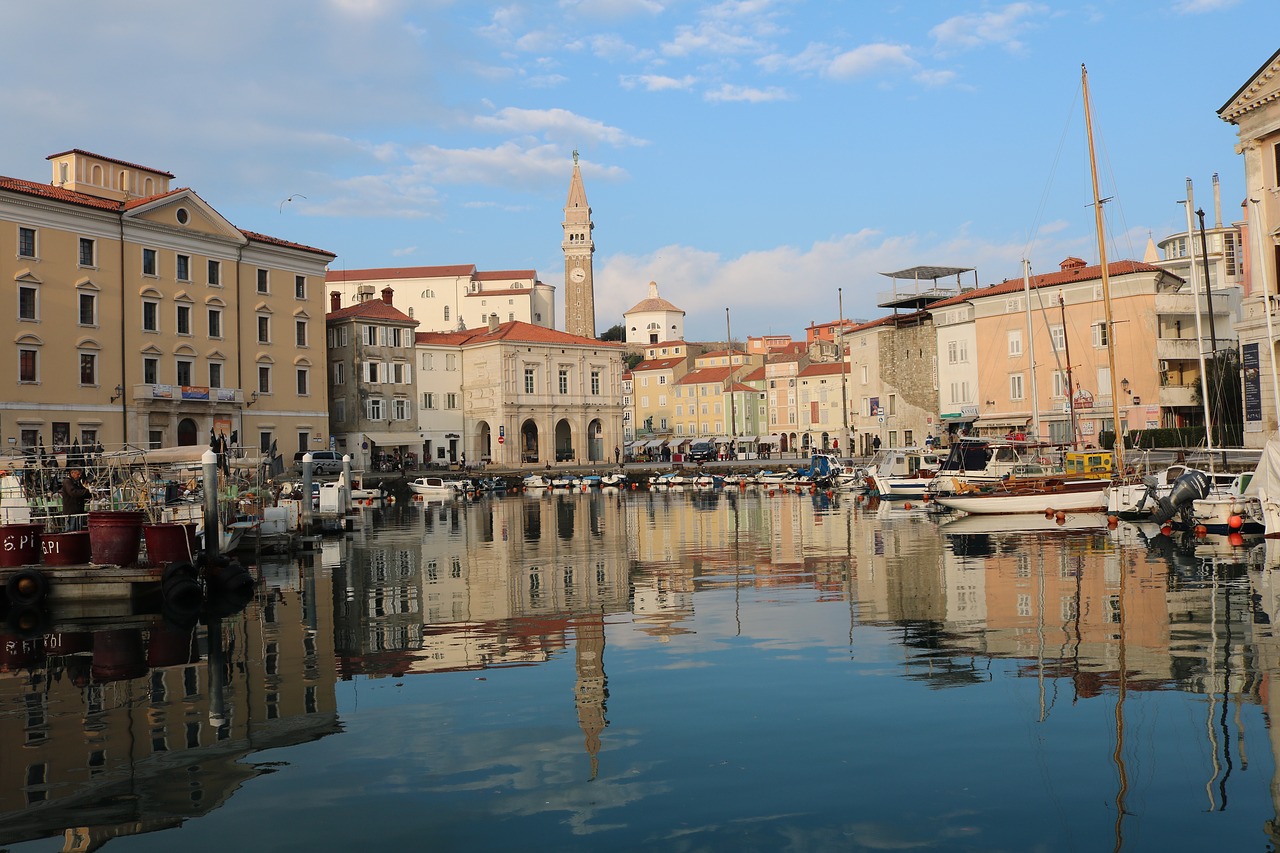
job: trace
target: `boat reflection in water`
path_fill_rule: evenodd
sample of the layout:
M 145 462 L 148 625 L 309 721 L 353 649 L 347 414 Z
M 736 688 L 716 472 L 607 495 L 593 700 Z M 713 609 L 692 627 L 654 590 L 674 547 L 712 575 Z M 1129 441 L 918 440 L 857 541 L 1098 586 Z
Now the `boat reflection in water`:
M 838 494 L 748 490 L 535 493 L 369 510 L 367 527 L 325 542 L 318 556 L 265 564 L 258 597 L 241 613 L 173 641 L 154 615 L 104 629 L 136 632 L 93 643 L 95 649 L 129 648 L 129 665 L 95 671 L 93 655 L 62 641 L 8 648 L 2 685 L 0 844 L 64 835 L 68 849 L 89 849 L 77 840 L 191 826 L 171 843 L 193 849 L 391 847 L 430 837 L 446 848 L 587 850 L 682 845 L 707 849 L 848 848 L 1035 849 L 1263 849 L 1276 821 L 1272 683 L 1280 662 L 1272 627 L 1280 616 L 1279 559 L 1266 542 L 1182 539 L 1103 518 L 946 520 L 926 511 Z

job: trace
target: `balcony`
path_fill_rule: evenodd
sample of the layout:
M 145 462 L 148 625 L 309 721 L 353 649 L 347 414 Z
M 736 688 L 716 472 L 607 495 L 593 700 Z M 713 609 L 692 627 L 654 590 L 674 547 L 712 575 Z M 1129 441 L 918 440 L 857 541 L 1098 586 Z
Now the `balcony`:
M 1193 361 L 1198 360 L 1200 354 L 1199 341 L 1193 338 L 1156 338 L 1156 350 L 1157 358 L 1164 360 L 1184 360 Z
M 1162 408 L 1181 407 L 1187 408 L 1201 405 L 1195 400 L 1197 385 L 1165 385 L 1160 387 L 1158 403 Z
M 163 384 L 139 384 L 132 386 L 131 401 L 136 404 L 166 403 L 225 404 L 244 405 L 244 394 L 240 389 L 230 388 L 211 388 L 207 386 L 186 386 Z

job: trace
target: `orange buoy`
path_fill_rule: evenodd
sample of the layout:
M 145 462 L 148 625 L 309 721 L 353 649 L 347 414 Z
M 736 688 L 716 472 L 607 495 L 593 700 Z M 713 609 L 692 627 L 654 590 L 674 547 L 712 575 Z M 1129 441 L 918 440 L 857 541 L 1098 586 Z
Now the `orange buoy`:
M 1161 534 L 1169 537 L 1172 533 L 1172 529 L 1171 525 L 1165 524 L 1160 529 Z
M 1195 536 L 1199 537 L 1203 537 L 1207 535 L 1208 531 L 1206 526 L 1202 524 L 1197 524 L 1194 528 L 1193 532 Z
M 904 503 L 904 508 L 910 510 L 908 509 L 912 509 L 912 505 L 909 501 Z
M 1108 527 L 1113 528 L 1117 526 L 1119 520 L 1117 516 L 1113 515 L 1109 515 L 1107 521 Z
M 1066 517 L 1066 513 L 1063 511 L 1057 511 L 1055 514 L 1055 518 L 1058 523 L 1062 523 Z
M 1234 531 L 1239 530 L 1242 526 L 1243 520 L 1239 514 L 1232 514 L 1228 520 L 1228 527 Z
M 1044 512 L 1046 518 L 1052 517 L 1055 511 L 1051 508 L 1046 508 Z
M 1244 545 L 1244 538 L 1242 534 L 1238 532 L 1233 532 L 1228 537 L 1228 542 L 1233 546 L 1238 547 Z

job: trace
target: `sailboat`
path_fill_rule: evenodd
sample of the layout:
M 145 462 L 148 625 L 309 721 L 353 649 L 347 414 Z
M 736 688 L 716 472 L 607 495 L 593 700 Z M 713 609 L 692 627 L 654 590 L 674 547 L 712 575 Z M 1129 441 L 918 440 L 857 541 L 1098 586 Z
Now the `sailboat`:
M 1111 481 L 1098 479 L 1070 481 L 1057 476 L 1002 480 L 989 487 L 938 497 L 937 502 L 943 506 L 973 514 L 1023 514 L 1053 511 L 1101 510 L 1107 506 L 1107 490 Z M 1111 298 L 1101 204 L 1098 182 L 1087 81 L 1087 72 L 1082 65 L 1082 83 L 1095 215 L 1095 234 L 1099 253 L 1101 281 L 1107 331 L 1113 329 Z M 1110 376 L 1116 376 L 1114 334 L 1107 334 L 1107 351 Z M 1123 442 L 1116 439 L 1114 451 L 1117 472 L 1123 472 Z M 1114 392 L 1111 396 L 1115 434 L 1119 436 L 1119 402 Z M 1024 261 L 1024 279 L 1027 273 Z

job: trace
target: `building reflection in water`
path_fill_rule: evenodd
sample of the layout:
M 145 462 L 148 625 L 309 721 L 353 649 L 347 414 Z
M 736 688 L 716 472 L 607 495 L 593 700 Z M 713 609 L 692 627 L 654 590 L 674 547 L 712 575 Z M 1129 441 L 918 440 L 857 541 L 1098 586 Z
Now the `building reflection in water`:
M 89 618 L 76 611 L 50 613 L 53 632 L 30 640 L 5 634 L 0 643 L 0 844 L 63 835 L 65 852 L 94 850 L 111 838 L 170 828 L 217 808 L 261 770 L 242 760 L 261 750 L 293 745 L 338 732 L 329 601 L 306 596 L 296 581 L 287 587 L 265 583 L 247 610 L 193 625 L 176 625 L 158 614 L 127 612 Z
M 1014 677 L 1035 679 L 1038 702 L 1027 722 L 1047 721 L 1067 703 L 1106 703 L 1116 721 L 1112 742 L 1117 780 L 1126 780 L 1135 745 L 1125 735 L 1126 702 L 1163 690 L 1203 696 L 1205 715 L 1202 777 L 1206 809 L 1224 809 L 1248 762 L 1251 737 L 1265 736 L 1279 767 L 1280 745 L 1269 729 L 1245 730 L 1243 709 L 1254 705 L 1275 719 L 1271 686 L 1280 658 L 1272 627 L 1280 617 L 1279 557 L 1261 547 L 1220 548 L 1145 534 L 1129 526 L 1031 530 L 943 524 L 926 511 L 823 495 L 664 492 L 531 494 L 440 505 L 387 507 L 353 538 L 327 540 L 318 559 L 267 563 L 257 601 L 216 630 L 174 635 L 159 617 L 142 615 L 83 630 L 58 631 L 42 642 L 6 639 L 0 659 L 0 844 L 65 833 L 66 849 L 91 849 L 108 837 L 178 825 L 223 803 L 257 770 L 242 759 L 260 749 L 298 743 L 338 731 L 335 680 L 459 673 L 571 660 L 575 677 L 564 693 L 563 710 L 582 732 L 567 749 L 590 793 L 562 784 L 555 799 L 531 780 L 563 773 L 558 749 L 485 730 L 469 731 L 437 746 L 450 751 L 428 783 L 442 790 L 521 767 L 504 806 L 520 814 L 569 809 L 572 831 L 584 831 L 598 812 L 627 806 L 676 784 L 609 766 L 609 663 L 643 645 L 671 655 L 696 655 L 698 634 L 727 630 L 759 643 L 765 630 L 807 640 L 814 607 L 832 607 L 848 625 L 848 656 L 873 654 L 858 632 L 893 640 L 884 668 L 937 689 L 986 690 L 997 660 L 1011 661 Z M 615 748 L 649 736 L 636 728 L 612 734 Z M 226 659 L 210 679 L 210 640 Z M 1127 780 L 1113 793 L 1122 818 Z M 1280 785 L 1271 785 L 1276 814 L 1280 816 Z

